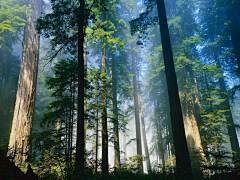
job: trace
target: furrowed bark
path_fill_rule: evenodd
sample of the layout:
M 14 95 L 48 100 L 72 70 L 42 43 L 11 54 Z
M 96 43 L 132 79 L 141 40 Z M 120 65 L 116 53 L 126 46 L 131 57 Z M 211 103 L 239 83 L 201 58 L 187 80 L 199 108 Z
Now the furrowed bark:
M 106 75 L 106 37 L 103 37 L 102 52 L 102 68 L 101 72 L 103 73 L 102 80 L 102 171 L 104 174 L 108 174 L 108 139 L 107 120 L 107 94 Z M 106 20 L 106 12 L 104 12 L 103 15 L 103 22 L 107 21 Z
M 14 154 L 14 152 L 18 152 L 14 156 L 13 160 L 17 166 L 23 162 L 31 162 L 31 143 L 29 140 L 28 136 L 32 134 L 32 130 L 34 114 L 35 102 L 36 90 L 38 69 L 39 55 L 40 36 L 35 29 L 34 22 L 40 17 L 42 9 L 43 1 L 41 0 L 31 0 L 29 5 L 33 11 L 30 17 L 27 18 L 27 22 L 24 29 L 23 48 L 22 56 L 21 65 L 18 84 L 14 114 L 11 131 L 9 143 L 9 149 L 8 154 L 9 156 Z

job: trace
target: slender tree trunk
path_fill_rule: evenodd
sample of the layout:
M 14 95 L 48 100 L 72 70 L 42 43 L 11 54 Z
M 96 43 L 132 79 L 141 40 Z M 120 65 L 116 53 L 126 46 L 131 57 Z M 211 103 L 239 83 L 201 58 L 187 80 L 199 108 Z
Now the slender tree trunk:
M 134 97 L 135 115 L 136 131 L 136 135 L 137 151 L 137 155 L 138 155 L 142 156 L 138 158 L 138 167 L 139 173 L 143 173 L 143 169 L 142 154 L 141 137 L 140 126 L 139 113 L 138 96 L 137 89 L 136 72 L 135 58 L 133 50 L 134 50 L 133 45 L 134 44 L 131 44 L 131 48 L 132 64 L 132 68 L 134 76 L 133 77 L 133 81 Z
M 85 145 L 84 134 L 85 129 L 84 128 L 84 54 L 84 50 L 83 46 L 84 42 L 84 24 L 85 20 L 84 16 L 85 0 L 79 0 L 80 4 L 79 24 L 78 25 L 78 109 L 77 130 L 77 134 L 76 151 L 75 172 L 75 173 L 80 172 L 83 176 L 84 174 L 84 167 L 85 159 L 84 157 L 85 153 L 84 149 Z
M 222 91 L 221 96 L 221 97 L 226 100 L 223 103 L 225 110 L 228 110 L 225 112 L 227 123 L 229 124 L 228 127 L 228 133 L 230 138 L 230 142 L 232 149 L 235 153 L 233 153 L 234 157 L 240 160 L 240 153 L 239 144 L 236 132 L 235 124 L 234 123 L 230 106 L 229 101 L 228 94 L 227 96 L 227 91 L 223 76 L 223 72 L 222 71 L 222 76 L 223 77 L 219 78 L 220 90 Z M 217 67 L 218 65 L 221 69 L 221 65 L 219 60 L 218 57 L 217 49 L 214 46 L 214 57 L 217 64 Z
M 86 118 L 87 104 L 87 98 L 84 97 L 84 130 L 85 128 L 84 135 L 85 147 L 84 147 L 86 151 L 86 139 L 87 127 L 86 122 L 87 116 Z M 84 52 L 83 56 L 84 60 L 84 74 L 85 72 L 84 76 L 84 78 L 87 73 L 87 42 L 84 42 L 83 47 Z M 86 93 L 86 89 L 84 87 L 84 94 Z
M 107 94 L 106 75 L 106 37 L 103 37 L 102 52 L 102 70 L 101 72 L 103 73 L 102 80 L 102 171 L 104 174 L 108 174 L 108 139 L 107 120 Z M 106 20 L 106 12 L 103 12 L 103 22 L 107 21 Z
M 112 70 L 113 76 L 112 74 L 113 97 L 113 109 L 114 127 L 114 165 L 116 170 L 119 170 L 120 168 L 120 157 L 119 144 L 119 140 L 118 123 L 118 118 L 117 101 L 117 86 L 115 64 L 115 54 L 112 54 Z
M 141 113 L 141 118 L 142 130 L 143 140 L 145 155 L 147 158 L 147 171 L 150 171 L 151 170 L 150 157 L 148 147 L 146 135 L 145 124 L 143 110 L 143 105 L 142 101 L 141 90 L 139 90 L 139 97 Z
M 98 128 L 99 124 L 98 121 L 99 123 L 98 114 L 98 97 L 96 101 L 97 107 L 96 122 L 96 149 L 95 164 L 95 173 L 97 173 L 98 163 Z
M 23 50 L 21 63 L 21 67 L 19 77 L 14 114 L 12 126 L 9 143 L 9 148 L 8 155 L 10 155 L 14 152 L 20 149 L 22 153 L 18 153 L 13 160 L 15 164 L 19 164 L 23 162 L 31 162 L 31 153 L 30 155 L 31 147 L 31 142 L 28 142 L 28 136 L 31 135 L 32 131 L 35 103 L 36 90 L 38 69 L 39 56 L 39 52 L 40 36 L 35 29 L 34 22 L 40 17 L 42 9 L 43 1 L 41 0 L 31 0 L 29 5 L 33 11 L 30 17 L 28 17 L 26 25 L 24 29 Z
M 158 142 L 158 146 L 159 158 L 160 158 L 162 162 L 158 162 L 161 163 L 162 163 L 163 167 L 162 168 L 163 172 L 165 169 L 165 161 L 164 154 L 163 141 L 161 129 L 160 124 L 160 119 L 157 119 L 158 122 L 157 123 Z
M 157 4 L 159 21 L 161 38 L 162 41 L 163 53 L 167 83 L 169 97 L 170 113 L 172 125 L 173 133 L 173 138 L 174 142 L 176 159 L 176 163 L 177 167 L 184 169 L 187 173 L 191 175 L 192 174 L 191 165 L 190 159 L 188 151 L 187 144 L 184 127 L 183 121 L 183 117 L 181 109 L 180 101 L 178 92 L 178 88 L 175 70 L 174 66 L 173 57 L 168 27 L 164 0 L 157 0 Z
M 61 119 L 58 119 L 57 122 L 56 131 L 57 129 L 57 141 L 56 139 L 57 144 L 55 148 L 56 148 L 56 153 L 59 154 L 60 154 L 60 146 L 61 138 L 59 134 L 61 134 Z
M 163 142 L 162 138 L 161 125 L 161 121 L 159 117 L 158 118 L 158 114 L 157 112 L 159 108 L 158 100 L 156 100 L 155 102 L 154 100 L 154 105 L 155 111 L 154 109 L 155 124 L 157 131 L 157 154 L 159 157 L 159 164 L 162 164 L 163 165 L 162 169 L 159 170 L 162 171 L 160 170 L 164 171 L 165 169 L 164 153 Z

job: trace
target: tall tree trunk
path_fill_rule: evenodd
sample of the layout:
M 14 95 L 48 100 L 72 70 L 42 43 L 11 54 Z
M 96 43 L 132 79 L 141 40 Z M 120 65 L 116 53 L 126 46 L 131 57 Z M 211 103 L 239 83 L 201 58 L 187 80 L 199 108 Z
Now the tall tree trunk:
M 139 98 L 140 104 L 141 118 L 142 130 L 143 140 L 145 155 L 147 158 L 147 171 L 150 171 L 151 170 L 150 157 L 148 147 L 146 135 L 145 124 L 143 110 L 143 105 L 142 101 L 141 90 L 139 90 Z
M 154 102 L 154 108 L 155 106 L 154 114 L 155 120 L 155 124 L 157 131 L 157 154 L 159 158 L 159 164 L 162 164 L 163 166 L 161 170 L 164 171 L 165 169 L 164 153 L 163 142 L 161 128 L 161 121 L 159 117 L 158 118 L 158 114 L 157 112 L 159 108 L 159 103 L 158 105 L 159 101 L 157 100 L 155 101 Z
M 200 177 L 202 176 L 200 167 L 201 159 L 204 158 L 203 155 L 203 150 L 202 146 L 201 139 L 198 127 L 197 119 L 195 115 L 195 111 L 194 106 L 192 93 L 190 89 L 190 84 L 188 79 L 187 68 L 185 64 L 177 73 L 179 76 L 179 81 L 180 93 L 182 110 L 184 123 L 185 131 L 190 157 L 192 167 L 192 171 L 194 175 Z
M 207 152 L 208 150 L 207 144 L 203 141 L 203 138 L 206 137 L 206 132 L 203 128 L 200 132 L 200 128 L 204 125 L 203 118 L 201 116 L 201 106 L 199 97 L 199 93 L 198 88 L 196 76 L 192 69 L 190 69 L 189 72 L 190 72 L 190 76 L 192 79 L 192 95 L 194 107 L 194 113 L 196 118 L 199 131 L 201 140 L 201 142 L 204 152 Z M 209 155 L 207 155 L 205 154 L 207 161 L 209 161 Z
M 85 147 L 84 147 L 86 151 L 86 135 L 87 131 L 86 122 L 87 116 L 86 118 L 87 104 L 87 97 L 86 99 L 84 95 L 84 130 L 85 128 L 84 135 Z M 85 72 L 84 76 L 84 78 L 87 73 L 87 42 L 84 42 L 83 47 L 84 53 L 83 51 L 84 55 L 83 53 L 84 63 L 84 74 Z M 84 87 L 84 94 L 86 93 L 86 89 Z
M 180 101 L 178 92 L 178 88 L 175 70 L 174 66 L 173 57 L 168 27 L 164 0 L 157 0 L 157 5 L 159 21 L 161 38 L 162 41 L 163 53 L 167 83 L 169 97 L 170 113 L 172 125 L 174 145 L 175 147 L 176 163 L 177 167 L 184 169 L 187 173 L 191 175 L 192 174 L 191 165 L 187 144 L 184 127 L 183 121 L 183 117 L 181 109 Z
M 13 160 L 17 165 L 23 162 L 29 162 L 31 159 L 31 153 L 30 155 L 31 147 L 31 142 L 28 142 L 28 136 L 31 135 L 32 131 L 35 103 L 36 90 L 38 69 L 39 55 L 40 36 L 35 29 L 34 22 L 40 17 L 42 9 L 43 1 L 41 0 L 31 0 L 29 5 L 33 11 L 30 17 L 28 17 L 26 25 L 24 29 L 23 48 L 20 73 L 19 77 L 14 114 L 12 126 L 9 143 L 9 148 L 8 155 L 10 155 L 14 152 L 20 149 L 21 153 L 16 154 Z
M 190 74 L 191 79 L 192 77 L 191 81 L 192 80 L 191 84 L 192 88 L 192 95 L 194 107 L 194 111 L 198 126 L 199 130 L 200 128 L 204 123 L 203 124 L 203 119 L 201 117 L 201 106 L 199 97 L 199 93 L 198 88 L 196 76 L 192 69 L 189 70 Z M 200 130 L 200 135 L 203 136 L 205 136 L 205 132 L 203 129 L 201 132 Z
M 158 142 L 158 146 L 159 158 L 160 158 L 162 162 L 160 162 L 159 161 L 160 165 L 162 163 L 163 167 L 162 168 L 163 172 L 165 169 L 164 150 L 163 145 L 163 141 L 162 134 L 161 130 L 160 119 L 157 119 L 157 126 Z
M 103 37 L 102 52 L 102 70 L 101 72 L 103 73 L 102 80 L 102 171 L 104 174 L 108 174 L 108 139 L 107 120 L 107 94 L 106 75 L 106 46 L 107 40 L 106 42 L 106 37 Z M 106 12 L 103 12 L 103 22 L 107 21 L 106 20 Z
M 131 48 L 132 64 L 132 68 L 134 76 L 133 77 L 134 98 L 135 114 L 136 131 L 136 135 L 137 151 L 137 155 L 140 155 L 142 157 L 142 153 L 141 138 L 140 126 L 139 113 L 138 97 L 137 88 L 136 73 L 136 69 L 135 60 L 133 44 L 131 44 Z M 142 158 L 139 158 L 138 159 L 138 167 L 139 173 L 143 173 L 143 165 Z
M 98 96 L 96 102 L 97 107 L 96 122 L 96 149 L 95 164 L 95 173 L 97 173 L 98 163 L 98 128 L 99 124 L 98 113 Z
M 225 100 L 223 103 L 223 104 L 227 111 L 225 112 L 227 123 L 229 124 L 228 127 L 228 132 L 230 139 L 230 143 L 233 151 L 235 151 L 235 153 L 233 153 L 233 156 L 239 160 L 240 160 L 240 151 L 239 144 L 236 132 L 235 124 L 234 123 L 230 106 L 229 101 L 228 94 L 227 96 L 227 91 L 223 76 L 223 72 L 222 71 L 222 76 L 223 77 L 219 78 L 220 90 L 222 91 L 221 95 L 222 99 L 226 99 Z M 218 65 L 221 69 L 221 65 L 220 62 L 218 58 L 218 55 L 216 47 L 214 47 L 214 57 L 217 64 L 217 67 Z
M 117 101 L 117 86 L 115 64 L 115 54 L 112 54 L 112 73 L 113 73 L 112 77 L 113 101 L 113 110 L 114 128 L 114 165 L 116 170 L 119 170 L 120 168 L 120 157 L 119 144 L 119 140 L 118 123 L 118 118 Z
M 84 128 L 84 49 L 83 44 L 84 46 L 84 24 L 85 20 L 84 16 L 85 0 L 79 0 L 80 4 L 80 9 L 78 29 L 78 109 L 77 130 L 77 134 L 76 151 L 75 172 L 75 173 L 80 172 L 83 176 L 84 174 L 84 167 L 85 159 L 84 157 L 85 153 L 84 149 L 85 145 L 84 134 L 85 129 Z

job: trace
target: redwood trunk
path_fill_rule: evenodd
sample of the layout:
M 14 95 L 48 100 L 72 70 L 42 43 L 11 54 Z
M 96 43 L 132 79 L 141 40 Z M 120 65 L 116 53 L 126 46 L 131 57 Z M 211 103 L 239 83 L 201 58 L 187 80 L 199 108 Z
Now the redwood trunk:
M 106 75 L 106 37 L 103 37 L 102 52 L 102 71 L 101 71 L 103 75 L 102 78 L 102 172 L 105 174 L 109 173 L 108 172 L 108 140 L 107 121 L 107 94 Z M 103 15 L 103 22 L 107 21 L 106 20 L 106 12 L 104 12 Z
M 167 83 L 169 97 L 170 113 L 172 125 L 174 145 L 175 148 L 176 162 L 177 167 L 184 169 L 188 174 L 192 174 L 191 165 L 187 144 L 185 133 L 185 131 L 183 121 L 183 117 L 181 109 L 180 101 L 178 92 L 178 88 L 176 76 L 173 59 L 173 57 L 170 39 L 168 27 L 164 0 L 157 0 L 157 4 L 159 20 L 161 39 L 162 41 L 163 53 Z
M 178 71 L 179 77 L 180 90 L 181 102 L 183 116 L 185 131 L 190 157 L 192 167 L 192 171 L 194 175 L 200 177 L 202 176 L 200 167 L 201 159 L 201 158 L 205 158 L 203 156 L 202 150 L 203 150 L 199 131 L 198 127 L 197 118 L 196 118 L 194 106 L 192 93 L 190 89 L 190 84 L 188 80 L 187 70 L 186 65 Z
M 42 9 L 43 1 L 41 0 L 31 0 L 29 5 L 33 11 L 30 17 L 28 17 L 26 25 L 24 29 L 23 48 L 22 56 L 21 65 L 18 84 L 14 114 L 11 131 L 9 143 L 9 148 L 8 155 L 11 155 L 15 152 L 22 152 L 16 154 L 13 160 L 17 165 L 23 162 L 29 162 L 31 159 L 30 150 L 31 152 L 31 142 L 28 142 L 28 136 L 31 135 L 32 131 L 35 103 L 36 90 L 38 69 L 39 55 L 40 36 L 35 29 L 34 22 L 40 17 Z
M 84 128 L 84 46 L 83 48 L 84 40 L 84 24 L 85 20 L 84 15 L 84 11 L 85 1 L 83 0 L 79 0 L 80 4 L 79 24 L 78 25 L 78 109 L 77 130 L 77 134 L 76 151 L 75 172 L 80 172 L 83 176 L 84 172 L 84 165 L 85 161 L 84 156 L 85 152 L 84 149 L 85 145 L 84 136 L 85 129 Z

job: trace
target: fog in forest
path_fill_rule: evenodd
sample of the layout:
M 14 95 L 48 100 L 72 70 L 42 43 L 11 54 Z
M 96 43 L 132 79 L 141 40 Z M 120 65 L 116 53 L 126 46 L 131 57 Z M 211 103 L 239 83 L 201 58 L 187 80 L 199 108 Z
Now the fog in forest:
M 33 179 L 115 179 L 134 179 L 138 177 L 149 179 L 172 179 L 176 178 L 203 179 L 239 178 L 240 149 L 239 145 L 240 131 L 240 23 L 240 0 L 135 0 L 0 0 L 0 152 L 2 165 L 10 170 L 0 170 L 0 177 L 7 179 L 11 177 L 18 179 L 29 176 Z

